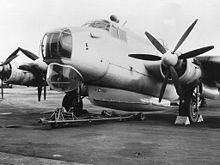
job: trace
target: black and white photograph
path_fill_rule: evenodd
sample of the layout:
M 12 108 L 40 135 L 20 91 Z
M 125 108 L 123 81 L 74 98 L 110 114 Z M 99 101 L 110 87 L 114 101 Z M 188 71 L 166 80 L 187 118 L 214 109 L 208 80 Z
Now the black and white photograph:
M 0 0 L 0 111 L 0 165 L 189 165 L 220 165 L 220 159 L 220 18 L 220 0 L 113 0 L 109 1 L 105 0 Z

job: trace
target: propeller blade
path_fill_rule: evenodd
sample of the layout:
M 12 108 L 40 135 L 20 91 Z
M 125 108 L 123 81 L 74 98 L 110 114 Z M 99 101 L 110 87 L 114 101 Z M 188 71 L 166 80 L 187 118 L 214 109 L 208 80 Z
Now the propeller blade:
M 3 94 L 4 96 L 3 92 L 4 94 L 3 87 L 3 79 L 1 77 L 1 95 L 3 100 Z
M 180 55 L 178 58 L 179 59 L 185 59 L 193 57 L 195 57 L 208 51 L 214 48 L 214 46 L 209 46 L 205 47 L 193 50 L 194 51 L 190 51 Z
M 27 50 L 23 49 L 19 47 L 4 61 L 1 65 L 0 63 L 0 67 L 1 66 L 5 65 L 9 63 L 14 59 L 19 56 L 18 55 L 17 52 L 18 54 L 18 50 L 19 51 L 23 52 L 26 56 L 33 60 L 35 60 L 39 58 L 39 57 L 34 54 L 31 52 Z
M 42 87 L 40 84 L 38 87 L 38 101 L 42 100 L 41 99 Z
M 163 55 L 164 54 L 167 52 L 165 48 L 164 48 L 162 44 L 161 46 L 161 43 L 149 33 L 147 32 L 145 32 L 145 34 L 151 42 L 156 48 L 159 52 L 160 51 Z
M 44 80 L 44 100 L 46 100 L 46 82 Z
M 19 48 L 21 52 L 22 52 L 28 57 L 33 60 L 35 60 L 39 58 L 38 56 L 27 50 L 20 48 Z
M 170 72 L 171 71 L 167 70 L 165 77 L 163 81 L 163 82 L 160 92 L 159 101 L 160 103 L 162 99 L 165 91 L 168 80 L 169 74 L 170 76 Z
M 144 60 L 154 61 L 161 60 L 161 57 L 149 54 L 130 54 L 127 56 L 134 58 Z
M 14 59 L 19 56 L 17 55 L 17 53 L 15 56 L 11 56 L 11 57 L 6 59 L 1 65 L 1 66 L 5 65 L 9 63 Z
M 180 40 L 178 42 L 172 53 L 174 54 L 179 47 L 180 47 L 187 37 L 197 22 L 198 20 L 197 18 L 189 27 L 182 36 Z
M 17 54 L 19 50 L 19 48 L 15 50 L 1 65 L 0 63 L 0 67 L 1 66 L 5 65 L 9 63 L 18 56 Z
M 180 97 L 181 98 L 182 98 L 182 94 L 183 96 L 182 91 L 179 80 L 177 73 L 173 66 L 170 66 L 169 69 L 171 74 L 172 80 L 176 89 L 177 93 Z

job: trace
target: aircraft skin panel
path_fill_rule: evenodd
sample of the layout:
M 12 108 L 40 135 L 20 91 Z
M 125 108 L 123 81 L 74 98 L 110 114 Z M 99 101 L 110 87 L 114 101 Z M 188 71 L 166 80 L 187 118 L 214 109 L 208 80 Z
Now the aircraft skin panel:
M 126 90 L 153 96 L 158 98 L 160 91 L 160 90 L 162 83 L 158 81 L 153 77 L 150 75 L 145 75 L 135 71 L 135 69 L 133 70 L 128 69 L 130 68 L 121 68 L 120 66 L 109 64 L 108 70 L 104 77 L 95 83 L 97 85 L 106 87 L 106 83 L 109 88 L 115 88 L 119 89 Z M 178 98 L 178 96 L 175 89 L 173 85 L 169 84 L 168 83 L 164 97 L 166 99 L 170 100 L 174 100 Z
M 135 39 L 128 36 L 127 39 L 129 43 L 125 42 L 113 37 L 102 30 L 91 29 L 86 28 L 80 31 L 73 31 L 76 29 L 72 29 L 72 34 L 73 40 L 72 44 L 73 48 L 72 55 L 70 60 L 64 58 L 60 60 L 65 64 L 73 67 L 80 72 L 83 78 L 86 85 L 90 85 L 105 86 L 111 88 L 121 89 L 154 96 L 155 97 L 159 97 L 160 89 L 163 81 L 158 81 L 153 75 L 149 73 L 144 64 L 141 60 L 138 60 L 128 57 L 129 52 L 134 51 L 140 49 L 140 51 L 151 51 L 151 49 L 148 50 L 149 46 L 144 44 L 145 43 L 137 42 L 135 44 Z M 178 98 L 174 86 L 168 83 L 164 96 L 165 99 L 174 100 Z M 157 67 L 160 68 L 160 63 L 157 63 Z M 93 38 L 89 35 L 95 36 L 99 38 Z
M 96 86 L 88 86 L 89 100 L 94 104 L 100 106 L 127 111 L 133 111 L 137 112 L 138 111 L 142 112 L 153 111 L 159 111 L 170 105 L 170 101 L 166 100 L 162 100 L 162 102 L 158 104 L 158 98 L 157 98 L 150 96 L 124 90 L 116 89 L 112 88 L 108 88 Z

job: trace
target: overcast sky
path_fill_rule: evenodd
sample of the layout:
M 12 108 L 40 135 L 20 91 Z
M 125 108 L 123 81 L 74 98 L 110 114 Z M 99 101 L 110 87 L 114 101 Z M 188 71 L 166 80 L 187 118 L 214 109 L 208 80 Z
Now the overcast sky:
M 197 18 L 199 19 L 198 23 L 186 41 L 179 50 L 183 52 L 204 46 L 215 45 L 215 49 L 209 52 L 210 55 L 220 55 L 220 0 L 207 0 L 203 1 L 199 0 L 106 0 L 25 0 L 0 0 L 0 19 L 1 23 L 0 28 L 0 60 L 3 61 L 19 46 L 38 54 L 40 41 L 42 38 L 45 32 L 59 27 L 80 26 L 87 21 L 97 19 L 109 19 L 110 14 L 114 14 L 118 16 L 122 24 L 127 21 L 126 27 L 134 31 L 139 35 L 144 37 L 144 32 L 147 31 L 154 35 L 157 38 L 162 38 L 168 43 L 168 47 L 172 50 L 179 39 L 188 26 Z M 19 57 L 17 60 L 21 61 L 27 59 Z

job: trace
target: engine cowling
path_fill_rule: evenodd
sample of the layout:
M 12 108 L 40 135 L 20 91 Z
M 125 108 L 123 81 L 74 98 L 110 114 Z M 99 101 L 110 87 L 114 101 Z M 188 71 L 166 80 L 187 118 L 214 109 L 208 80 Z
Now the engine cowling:
M 202 83 L 201 86 L 201 96 L 205 98 L 212 99 L 217 99 L 220 95 L 219 91 L 217 87 L 218 86 L 209 86 L 205 84 Z
M 179 77 L 179 81 L 183 84 L 189 84 L 197 80 L 201 77 L 202 73 L 200 67 L 191 62 L 188 61 L 186 65 L 186 68 L 182 75 Z
M 35 77 L 33 73 L 26 71 L 21 70 L 16 68 L 16 67 L 9 64 L 8 65 L 8 66 L 3 69 L 1 74 L 3 75 L 3 79 L 5 83 L 13 84 L 18 85 L 33 86 L 37 86 L 37 82 Z
M 175 69 L 179 77 L 179 80 L 181 84 L 189 84 L 197 80 L 201 77 L 202 73 L 200 68 L 199 66 L 194 64 L 191 60 L 188 60 L 183 62 L 183 60 L 179 61 L 178 60 L 177 66 L 176 64 Z M 165 72 L 166 73 L 164 68 L 163 67 L 163 63 L 160 68 L 161 74 L 164 80 L 165 76 Z
M 199 66 L 197 65 L 196 65 L 189 60 L 183 62 L 183 60 L 179 61 L 175 67 L 175 71 L 176 70 L 179 77 L 179 81 L 183 84 L 189 84 L 194 81 L 195 81 L 201 77 L 201 70 Z M 163 80 L 165 77 L 167 67 L 165 66 L 159 61 L 154 62 L 150 61 L 151 62 L 144 62 L 145 66 L 150 73 L 156 77 L 159 81 L 163 81 Z

